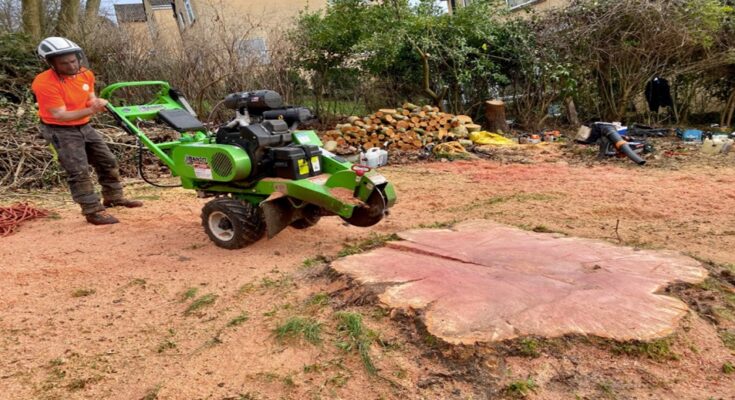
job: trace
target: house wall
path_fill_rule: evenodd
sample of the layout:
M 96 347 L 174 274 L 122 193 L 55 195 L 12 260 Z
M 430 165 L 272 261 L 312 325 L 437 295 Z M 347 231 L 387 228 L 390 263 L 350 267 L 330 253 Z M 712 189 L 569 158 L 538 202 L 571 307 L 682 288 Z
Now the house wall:
M 151 36 L 150 26 L 148 22 L 129 22 L 127 23 L 121 24 L 121 28 L 126 32 L 129 38 L 137 45 L 136 48 L 143 49 L 150 48 L 153 44 Z
M 142 46 L 180 50 L 182 46 L 182 39 L 189 35 L 212 34 L 214 27 L 235 32 L 245 38 L 262 40 L 266 47 L 269 39 L 291 27 L 301 11 L 325 9 L 328 0 L 173 0 L 175 10 L 164 8 L 153 8 L 148 0 L 144 1 L 148 22 L 129 22 L 120 24 Z
M 528 6 L 540 11 L 547 10 L 563 6 L 569 3 L 569 0 L 542 0 Z
M 159 48 L 171 49 L 176 50 L 181 48 L 181 36 L 177 22 L 173 15 L 173 11 L 170 9 L 156 9 L 151 11 L 153 16 L 151 23 L 155 26 L 153 35 L 155 46 Z
M 195 17 L 195 21 L 190 21 L 186 9 L 186 0 L 175 0 L 177 13 L 182 13 L 187 25 L 184 29 L 193 31 L 217 24 L 226 23 L 233 27 L 241 27 L 250 31 L 247 36 L 266 38 L 274 33 L 282 32 L 291 27 L 300 12 L 305 9 L 314 10 L 325 9 L 328 0 L 189 0 Z

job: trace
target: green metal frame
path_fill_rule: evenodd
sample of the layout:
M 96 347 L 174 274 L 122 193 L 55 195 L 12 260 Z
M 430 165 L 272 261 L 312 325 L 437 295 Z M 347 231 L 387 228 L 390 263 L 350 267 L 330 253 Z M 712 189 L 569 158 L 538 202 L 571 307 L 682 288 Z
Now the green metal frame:
M 231 145 L 215 144 L 212 133 L 204 131 L 183 134 L 179 140 L 161 143 L 155 143 L 134 123 L 139 120 L 154 120 L 160 110 L 185 109 L 170 96 L 171 86 L 165 81 L 139 81 L 137 82 L 122 82 L 113 84 L 101 90 L 100 97 L 109 101 L 107 108 L 127 132 L 137 136 L 144 146 L 157 156 L 171 171 L 174 176 L 180 177 L 183 188 L 231 194 L 232 196 L 257 205 L 275 192 L 280 192 L 296 199 L 319 206 L 335 214 L 349 219 L 356 206 L 339 201 L 329 190 L 333 188 L 343 188 L 353 191 L 358 199 L 366 201 L 373 190 L 382 190 L 389 208 L 396 202 L 396 196 L 393 186 L 375 171 L 370 171 L 360 177 L 352 168 L 352 164 L 330 154 L 324 154 L 319 158 L 324 174 L 315 177 L 298 180 L 289 180 L 277 178 L 264 178 L 256 182 L 246 180 L 226 182 L 217 182 L 187 178 L 171 155 L 172 148 L 187 143 L 199 143 L 225 147 Z M 114 92 L 122 88 L 137 87 L 156 86 L 160 88 L 154 100 L 144 105 L 114 105 Z M 293 136 L 296 143 L 303 144 L 323 145 L 314 131 L 296 131 Z

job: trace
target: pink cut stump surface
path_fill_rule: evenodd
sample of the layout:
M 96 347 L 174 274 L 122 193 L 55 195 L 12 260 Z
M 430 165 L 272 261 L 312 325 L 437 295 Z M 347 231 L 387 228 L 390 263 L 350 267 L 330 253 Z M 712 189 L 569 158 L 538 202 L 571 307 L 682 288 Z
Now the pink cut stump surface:
M 427 328 L 430 333 L 452 344 L 468 344 L 506 340 L 526 336 L 557 337 L 569 334 L 590 335 L 617 340 L 650 340 L 670 335 L 689 308 L 680 300 L 658 293 L 666 286 L 677 281 L 700 283 L 706 278 L 707 272 L 696 260 L 671 251 L 637 250 L 595 240 L 566 237 L 555 234 L 535 233 L 482 220 L 463 222 L 452 229 L 426 229 L 405 231 L 399 234 L 403 241 L 390 242 L 386 247 L 334 261 L 334 269 L 351 277 L 361 284 L 390 284 L 379 298 L 387 307 L 424 310 Z

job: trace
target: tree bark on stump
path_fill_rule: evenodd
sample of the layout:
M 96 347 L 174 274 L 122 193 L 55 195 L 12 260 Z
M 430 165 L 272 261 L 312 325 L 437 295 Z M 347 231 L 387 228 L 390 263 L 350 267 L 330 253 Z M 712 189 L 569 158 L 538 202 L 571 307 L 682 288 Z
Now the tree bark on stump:
M 505 106 L 504 102 L 501 100 L 490 100 L 485 102 L 485 112 L 486 126 L 490 132 L 509 132 L 510 130 L 506 121 Z

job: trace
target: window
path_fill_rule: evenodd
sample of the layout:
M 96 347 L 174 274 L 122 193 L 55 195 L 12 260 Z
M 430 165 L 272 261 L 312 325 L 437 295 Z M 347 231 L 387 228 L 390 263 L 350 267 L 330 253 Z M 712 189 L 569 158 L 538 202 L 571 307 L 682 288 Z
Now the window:
M 150 0 L 150 4 L 153 10 L 159 10 L 170 9 L 174 6 L 171 0 Z
M 507 0 L 507 3 L 510 8 L 511 9 L 515 9 L 520 7 L 538 2 L 540 0 Z
M 196 18 L 191 4 L 191 0 L 184 0 L 185 9 L 186 9 L 188 16 L 189 23 L 192 24 L 195 20 Z
M 255 38 L 251 39 L 246 39 L 238 41 L 237 49 L 240 55 L 243 60 L 253 59 L 261 64 L 270 64 L 270 61 L 265 40 L 262 38 Z

